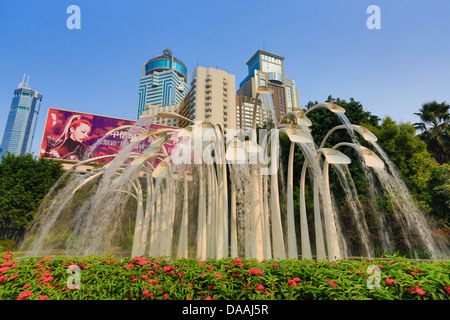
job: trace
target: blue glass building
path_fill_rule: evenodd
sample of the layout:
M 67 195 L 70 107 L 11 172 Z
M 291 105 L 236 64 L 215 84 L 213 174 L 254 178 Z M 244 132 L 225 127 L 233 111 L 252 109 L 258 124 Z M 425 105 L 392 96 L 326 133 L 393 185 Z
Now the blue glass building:
M 172 53 L 168 48 L 164 50 L 164 54 L 156 57 L 146 62 L 143 66 L 139 89 L 139 97 L 137 117 L 138 119 L 147 106 L 152 107 L 161 107 L 179 104 L 183 101 L 189 90 L 188 86 L 189 80 L 186 66 L 179 60 L 173 57 Z
M 4 153 L 9 152 L 16 155 L 30 153 L 40 106 L 42 99 L 42 95 L 38 92 L 28 87 L 28 80 L 26 84 L 22 81 L 14 92 L 10 110 L 6 125 L 1 147 Z

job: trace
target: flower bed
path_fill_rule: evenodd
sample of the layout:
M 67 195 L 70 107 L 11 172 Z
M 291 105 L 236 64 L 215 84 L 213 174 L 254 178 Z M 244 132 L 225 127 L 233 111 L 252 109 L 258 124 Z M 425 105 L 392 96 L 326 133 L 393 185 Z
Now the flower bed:
M 49 257 L 30 257 L 17 259 L 10 253 L 0 255 L 0 300 L 130 300 L 154 299 L 197 300 L 291 300 L 310 299 L 358 300 L 365 299 L 394 300 L 450 300 L 450 261 L 425 262 L 419 263 L 399 257 L 392 256 L 387 260 L 378 259 L 344 260 L 335 262 L 308 260 L 268 260 L 261 262 L 255 260 L 226 258 L 221 260 L 173 259 L 145 257 L 117 259 L 113 256 L 105 256 L 69 257 L 65 256 Z M 374 268 L 373 272 L 367 271 Z

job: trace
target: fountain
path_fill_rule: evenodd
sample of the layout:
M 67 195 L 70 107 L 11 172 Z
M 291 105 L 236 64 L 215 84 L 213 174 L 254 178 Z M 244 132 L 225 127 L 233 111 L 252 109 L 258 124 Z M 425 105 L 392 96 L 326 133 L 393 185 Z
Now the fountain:
M 257 102 L 254 106 L 253 129 L 250 133 L 225 131 L 220 125 L 207 122 L 194 122 L 174 113 L 160 113 L 156 117 L 174 117 L 188 121 L 192 124 L 185 128 L 149 129 L 155 116 L 142 117 L 132 126 L 127 126 L 129 134 L 123 141 L 123 147 L 118 154 L 94 158 L 80 162 L 62 176 L 45 198 L 22 244 L 22 250 L 29 250 L 31 255 L 43 255 L 58 246 L 68 255 L 107 254 L 127 239 L 132 242 L 130 256 L 135 257 L 144 255 L 209 259 L 220 259 L 226 257 L 242 257 L 259 259 L 314 259 L 309 233 L 314 232 L 316 258 L 332 261 L 348 257 L 345 238 L 342 233 L 338 211 L 335 207 L 329 184 L 330 167 L 335 170 L 343 187 L 355 225 L 362 243 L 362 254 L 371 257 L 374 253 L 364 213 L 347 166 L 352 160 L 337 149 L 344 147 L 353 148 L 358 154 L 369 183 L 372 201 L 377 193 L 384 193 L 391 199 L 395 217 L 401 224 L 404 238 L 410 249 L 425 248 L 431 259 L 449 259 L 449 246 L 444 240 L 433 238 L 425 217 L 414 204 L 396 168 L 376 142 L 377 138 L 367 129 L 349 122 L 342 107 L 329 103 L 320 103 L 306 111 L 290 112 L 281 119 L 276 119 L 270 89 L 259 87 L 256 100 L 261 99 L 263 108 L 272 116 L 275 127 L 269 130 L 260 130 L 257 138 L 255 118 Z M 310 134 L 314 127 L 306 115 L 318 108 L 325 108 L 339 117 L 343 124 L 332 129 L 318 146 Z M 286 134 L 290 142 L 287 173 L 285 210 L 280 203 L 279 166 L 279 134 Z M 392 247 L 392 235 L 383 215 L 373 203 L 377 216 L 379 238 L 386 252 Z M 313 213 L 314 229 L 309 229 L 305 190 L 307 173 L 312 183 L 314 209 Z M 330 148 L 323 148 L 330 134 L 341 129 L 347 130 L 351 138 L 351 142 L 341 142 Z M 100 160 L 107 156 L 114 160 L 85 175 L 77 173 L 77 166 Z M 300 193 L 299 232 L 296 232 L 293 183 L 295 178 L 300 180 Z M 300 148 L 305 158 L 300 177 L 293 176 L 294 149 Z M 358 136 L 372 145 L 375 151 L 361 145 Z M 385 187 L 380 192 L 375 185 L 375 179 Z M 420 237 L 413 239 L 407 237 L 411 230 Z M 166 150 L 169 142 L 173 147 L 170 153 Z

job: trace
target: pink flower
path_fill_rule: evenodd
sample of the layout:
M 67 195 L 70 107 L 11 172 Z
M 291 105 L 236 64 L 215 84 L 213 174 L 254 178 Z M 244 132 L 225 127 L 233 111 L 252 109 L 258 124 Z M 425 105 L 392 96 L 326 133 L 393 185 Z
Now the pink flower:
M 296 282 L 300 282 L 301 280 L 301 279 L 296 277 L 297 278 L 292 279 Z
M 206 262 L 203 261 L 199 261 L 198 264 L 205 265 L 206 265 Z
M 31 297 L 32 295 L 31 291 L 28 291 L 28 290 L 20 294 L 16 300 L 23 300 L 27 297 Z
M 132 276 L 131 275 L 132 282 L 136 282 L 138 279 L 136 277 Z
M 256 275 L 262 274 L 262 270 L 255 268 L 250 268 L 248 272 L 249 275 L 253 274 Z
M 23 288 L 24 289 L 26 289 L 32 285 L 28 283 L 24 285 Z
M 0 278 L 0 282 L 5 282 L 6 280 L 6 276 L 5 275 L 1 275 Z
M 48 295 L 40 295 L 38 299 L 41 300 L 46 300 L 48 297 Z
M 132 269 L 134 266 L 134 264 L 128 264 L 123 266 L 126 268 Z
M 386 279 L 385 282 L 387 285 L 394 284 L 396 284 L 396 282 L 392 279 Z
M 219 278 L 223 276 L 224 275 L 218 273 L 214 275 L 215 278 Z
M 169 299 L 169 295 L 167 294 L 168 293 L 164 294 L 163 298 L 166 300 Z
M 258 290 L 263 291 L 265 289 L 263 285 L 257 284 L 256 286 L 256 290 Z
M 159 267 L 159 265 L 157 264 L 153 264 L 152 268 L 155 269 Z
M 331 263 L 328 265 L 329 267 L 334 266 L 334 265 L 335 264 Z
M 54 278 L 50 276 L 51 277 L 47 277 L 41 281 L 46 282 L 53 280 Z
M 146 275 L 142 275 L 141 278 L 145 280 L 149 277 Z

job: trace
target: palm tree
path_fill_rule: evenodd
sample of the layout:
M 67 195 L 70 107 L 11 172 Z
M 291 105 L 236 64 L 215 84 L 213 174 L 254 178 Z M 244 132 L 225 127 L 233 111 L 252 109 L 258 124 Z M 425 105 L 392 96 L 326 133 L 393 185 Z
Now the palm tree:
M 448 163 L 450 160 L 450 116 L 449 112 L 450 106 L 445 101 L 439 104 L 436 100 L 423 104 L 418 113 L 413 113 L 421 118 L 421 122 L 413 124 L 416 128 L 422 131 L 419 135 L 420 138 L 427 143 L 427 149 L 436 159 L 440 163 Z

